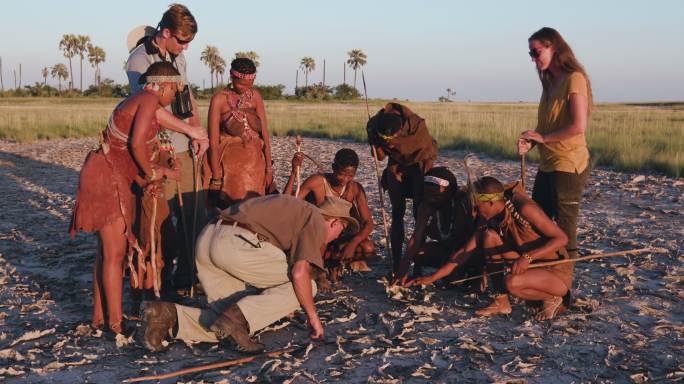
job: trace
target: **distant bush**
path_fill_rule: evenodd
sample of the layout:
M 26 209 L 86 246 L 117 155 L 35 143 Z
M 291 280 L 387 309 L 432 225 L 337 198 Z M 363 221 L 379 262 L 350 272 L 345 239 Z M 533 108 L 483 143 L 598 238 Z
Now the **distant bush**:
M 300 99 L 323 100 L 331 100 L 333 91 L 332 88 L 321 83 L 303 87 L 299 87 L 295 89 L 295 96 Z
M 105 79 L 101 81 L 99 86 L 92 84 L 88 89 L 84 91 L 83 96 L 91 96 L 123 98 L 130 96 L 130 86 L 127 84 L 124 85 L 120 84 L 116 84 L 113 80 L 109 79 Z
M 284 98 L 284 93 L 285 85 L 278 84 L 276 85 L 256 85 L 254 86 L 265 100 L 276 100 Z
M 361 95 L 359 91 L 355 87 L 345 84 L 340 84 L 334 88 L 334 98 L 341 100 L 351 100 L 358 99 Z

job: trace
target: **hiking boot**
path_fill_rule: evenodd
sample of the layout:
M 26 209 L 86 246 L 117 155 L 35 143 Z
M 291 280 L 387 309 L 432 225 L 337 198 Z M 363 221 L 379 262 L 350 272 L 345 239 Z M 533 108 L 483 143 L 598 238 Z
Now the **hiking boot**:
M 259 353 L 266 349 L 264 345 L 251 339 L 249 333 L 249 326 L 239 307 L 234 303 L 220 315 L 210 327 L 210 330 L 214 332 L 219 339 L 232 338 L 236 344 L 236 350 L 249 353 Z
M 145 308 L 143 313 L 144 345 L 147 349 L 154 352 L 159 351 L 163 348 L 162 343 L 177 324 L 177 313 L 175 305 L 173 303 L 161 301 L 150 301 L 145 303 Z

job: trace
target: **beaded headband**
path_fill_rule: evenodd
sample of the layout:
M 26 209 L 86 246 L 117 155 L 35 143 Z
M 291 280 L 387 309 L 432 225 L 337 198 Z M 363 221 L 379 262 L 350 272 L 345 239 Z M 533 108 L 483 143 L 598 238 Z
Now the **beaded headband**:
M 256 77 L 256 73 L 248 74 L 244 74 L 239 72 L 235 70 L 231 70 L 230 73 L 233 76 L 237 78 L 248 80 L 254 80 Z
M 146 82 L 149 83 L 154 83 L 173 82 L 178 83 L 183 81 L 182 76 L 178 75 L 172 76 L 156 75 L 158 76 L 147 76 L 146 78 Z
M 500 201 L 504 200 L 504 192 L 498 192 L 494 193 L 474 193 L 475 199 L 480 202 L 485 202 Z
M 431 176 L 429 175 L 424 177 L 424 182 L 426 183 L 430 183 L 435 184 L 442 187 L 447 187 L 450 185 L 449 181 L 435 176 Z

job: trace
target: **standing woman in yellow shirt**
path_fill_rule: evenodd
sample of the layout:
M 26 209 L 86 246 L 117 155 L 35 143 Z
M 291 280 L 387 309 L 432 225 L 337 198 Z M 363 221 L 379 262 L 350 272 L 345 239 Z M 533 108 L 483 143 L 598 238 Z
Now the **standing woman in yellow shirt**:
M 528 40 L 531 57 L 536 66 L 543 89 L 538 111 L 538 121 L 536 129 L 524 132 L 518 140 L 518 153 L 524 156 L 535 144 L 539 149 L 540 157 L 539 168 L 533 188 L 533 198 L 550 218 L 554 219 L 568 237 L 567 249 L 571 259 L 577 257 L 577 218 L 579 211 L 581 197 L 590 171 L 585 132 L 592 103 L 592 94 L 590 82 L 584 68 L 575 57 L 573 51 L 556 29 L 545 27 L 530 36 Z

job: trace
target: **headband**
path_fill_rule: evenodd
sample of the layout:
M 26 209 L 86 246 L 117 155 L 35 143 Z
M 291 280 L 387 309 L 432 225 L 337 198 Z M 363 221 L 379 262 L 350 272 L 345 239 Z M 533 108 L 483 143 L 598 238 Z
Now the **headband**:
M 485 202 L 500 201 L 504 200 L 504 192 L 497 192 L 493 193 L 474 193 L 475 199 L 480 202 Z
M 428 175 L 424 177 L 424 182 L 426 183 L 430 183 L 435 184 L 442 187 L 447 187 L 450 185 L 449 181 L 435 176 L 433 176 Z
M 157 83 L 170 82 L 179 83 L 183 81 L 182 76 L 178 75 L 172 76 L 158 75 L 154 75 L 152 76 L 146 76 L 146 78 L 145 79 L 147 83 Z
M 231 70 L 230 73 L 233 76 L 237 78 L 248 80 L 254 80 L 256 77 L 256 73 L 248 74 L 244 74 L 239 72 L 235 70 Z

